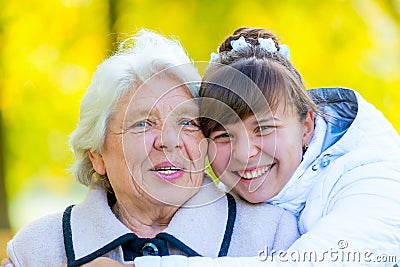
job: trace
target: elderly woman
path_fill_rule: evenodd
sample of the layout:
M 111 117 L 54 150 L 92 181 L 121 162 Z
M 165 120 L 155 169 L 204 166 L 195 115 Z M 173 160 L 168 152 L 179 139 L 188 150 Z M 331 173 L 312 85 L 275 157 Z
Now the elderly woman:
M 148 31 L 141 31 L 137 36 L 123 43 L 119 52 L 103 62 L 98 68 L 82 101 L 79 123 L 71 138 L 71 144 L 77 160 L 72 170 L 78 180 L 89 188 L 86 199 L 80 204 L 67 208 L 63 214 L 49 215 L 21 229 L 9 243 L 7 248 L 8 256 L 16 266 L 79 266 L 103 255 L 122 263 L 132 263 L 137 256 L 178 254 L 188 256 L 254 256 L 267 245 L 271 249 L 279 250 L 287 248 L 298 236 L 295 218 L 279 208 L 264 204 L 258 205 L 247 204 L 218 190 L 208 176 L 204 179 L 204 162 L 207 144 L 198 126 L 198 107 L 194 101 L 197 95 L 200 77 L 179 43 Z M 129 41 L 134 41 L 134 46 L 128 47 Z

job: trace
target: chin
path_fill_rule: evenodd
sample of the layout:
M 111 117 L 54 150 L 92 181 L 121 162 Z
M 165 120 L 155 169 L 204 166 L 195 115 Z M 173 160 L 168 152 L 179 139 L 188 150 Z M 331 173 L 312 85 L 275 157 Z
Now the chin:
M 249 197 L 248 202 L 255 204 L 265 202 L 265 199 L 264 198 L 256 197 Z
M 245 194 L 241 194 L 239 193 L 240 196 L 248 202 L 255 204 L 260 203 L 266 202 L 269 198 L 267 198 L 264 196 L 263 196 L 258 193 L 253 194 L 248 192 Z

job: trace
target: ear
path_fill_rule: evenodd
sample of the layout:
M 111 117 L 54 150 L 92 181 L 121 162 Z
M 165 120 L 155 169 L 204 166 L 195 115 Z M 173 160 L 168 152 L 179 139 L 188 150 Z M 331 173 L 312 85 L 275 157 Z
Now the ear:
M 314 130 L 314 115 L 312 111 L 310 110 L 309 110 L 303 123 L 303 137 L 302 135 L 303 144 L 309 144 L 312 138 Z
M 105 175 L 106 174 L 106 170 L 103 158 L 102 159 L 102 155 L 96 152 L 93 152 L 89 150 L 88 153 L 90 159 L 92 163 L 94 169 L 97 173 L 101 175 Z

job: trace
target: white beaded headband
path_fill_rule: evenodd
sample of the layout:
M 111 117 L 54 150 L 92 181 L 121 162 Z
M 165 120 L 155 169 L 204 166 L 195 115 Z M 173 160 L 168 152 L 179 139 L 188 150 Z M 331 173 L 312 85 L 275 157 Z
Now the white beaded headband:
M 282 55 L 289 60 L 290 60 L 290 51 L 288 47 L 288 46 L 283 44 L 279 45 L 279 51 L 276 49 L 274 41 L 270 38 L 258 38 L 259 46 L 261 48 L 269 52 L 273 53 L 277 52 Z M 242 36 L 236 40 L 231 41 L 230 43 L 233 51 L 239 51 L 248 47 L 251 47 L 251 44 L 247 42 L 243 36 Z M 210 56 L 211 58 L 210 62 L 213 62 L 219 58 L 219 54 L 215 53 L 212 52 Z

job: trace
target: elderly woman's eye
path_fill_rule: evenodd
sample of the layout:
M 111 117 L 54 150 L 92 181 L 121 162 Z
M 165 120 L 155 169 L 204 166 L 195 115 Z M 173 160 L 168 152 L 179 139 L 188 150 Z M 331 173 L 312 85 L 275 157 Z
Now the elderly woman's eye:
M 196 120 L 182 120 L 179 124 L 179 125 L 184 126 L 189 126 L 198 127 L 198 122 L 197 124 Z
M 187 126 L 193 125 L 192 124 L 192 122 L 188 120 L 183 120 L 185 121 L 181 121 L 180 125 Z
M 146 121 L 141 121 L 136 123 L 135 122 L 134 127 L 146 127 L 151 126 L 149 125 L 151 124 Z

